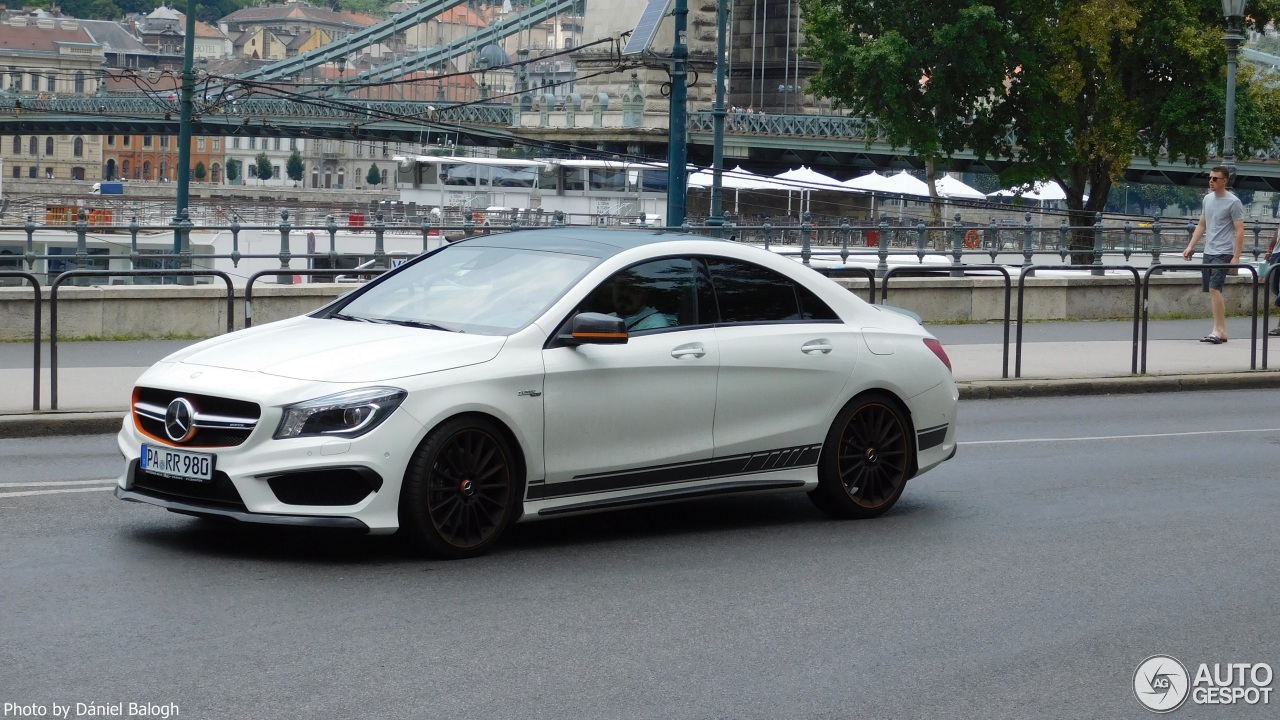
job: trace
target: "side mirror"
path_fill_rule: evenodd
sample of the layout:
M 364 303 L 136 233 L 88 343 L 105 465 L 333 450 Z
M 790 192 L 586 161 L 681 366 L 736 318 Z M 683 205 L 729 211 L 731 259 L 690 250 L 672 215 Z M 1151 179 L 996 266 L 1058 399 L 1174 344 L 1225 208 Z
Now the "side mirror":
M 578 314 L 570 321 L 568 333 L 562 333 L 560 338 L 563 343 L 570 346 L 589 344 L 626 344 L 629 336 L 626 330 L 624 320 L 618 317 L 601 313 L 584 312 Z

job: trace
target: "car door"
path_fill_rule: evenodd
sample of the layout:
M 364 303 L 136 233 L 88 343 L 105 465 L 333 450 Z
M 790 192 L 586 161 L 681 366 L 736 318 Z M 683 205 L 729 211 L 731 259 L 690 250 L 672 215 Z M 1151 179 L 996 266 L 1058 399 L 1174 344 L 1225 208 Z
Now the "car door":
M 771 269 L 740 260 L 708 257 L 706 261 L 720 314 L 715 337 L 721 353 L 713 434 L 716 458 L 809 446 L 822 443 L 836 400 L 851 376 L 859 355 L 856 334 L 848 330 L 835 312 L 802 285 Z
M 640 285 L 648 294 L 647 304 L 633 317 L 643 317 L 624 344 L 559 346 L 552 342 L 544 352 L 545 382 L 544 386 L 546 486 L 531 493 L 541 497 L 554 497 L 668 484 L 695 477 L 712 454 L 712 434 L 719 358 L 715 329 L 698 321 L 697 279 L 692 259 L 685 257 L 651 261 L 617 273 L 591 293 L 577 311 L 629 315 L 613 309 L 614 296 Z M 666 319 L 663 327 L 656 326 L 657 319 Z M 704 292 L 710 291 L 703 277 Z

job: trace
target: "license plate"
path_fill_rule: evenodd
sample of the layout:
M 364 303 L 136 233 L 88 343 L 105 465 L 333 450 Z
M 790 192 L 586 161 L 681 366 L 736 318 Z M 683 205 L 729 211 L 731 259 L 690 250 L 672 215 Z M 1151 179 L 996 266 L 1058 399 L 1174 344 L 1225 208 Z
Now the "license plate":
M 141 447 L 140 468 L 151 474 L 174 478 L 196 481 L 209 481 L 213 478 L 215 456 L 211 454 L 194 452 L 144 444 Z

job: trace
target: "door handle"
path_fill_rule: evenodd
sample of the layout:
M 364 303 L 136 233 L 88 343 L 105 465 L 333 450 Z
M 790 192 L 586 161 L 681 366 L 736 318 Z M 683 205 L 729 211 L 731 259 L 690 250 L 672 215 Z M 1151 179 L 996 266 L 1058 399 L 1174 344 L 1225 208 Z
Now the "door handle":
M 707 353 L 705 347 L 700 344 L 691 344 L 687 345 L 678 346 L 671 351 L 671 357 L 679 359 L 688 357 L 701 358 Z
M 805 354 L 827 354 L 831 352 L 833 347 L 828 340 L 818 340 L 810 341 L 804 344 L 801 349 Z

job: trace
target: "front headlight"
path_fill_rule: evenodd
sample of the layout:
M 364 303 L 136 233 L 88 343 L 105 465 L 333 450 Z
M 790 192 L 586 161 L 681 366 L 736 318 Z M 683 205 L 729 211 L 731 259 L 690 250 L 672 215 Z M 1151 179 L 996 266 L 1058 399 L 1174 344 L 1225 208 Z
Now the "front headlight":
M 401 389 L 389 387 L 372 387 L 346 391 L 290 405 L 284 407 L 280 423 L 273 437 L 277 439 L 316 436 L 328 436 L 354 438 L 369 432 L 389 416 L 396 409 L 408 393 Z

